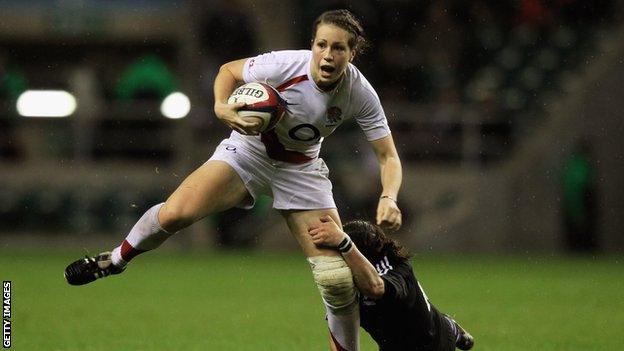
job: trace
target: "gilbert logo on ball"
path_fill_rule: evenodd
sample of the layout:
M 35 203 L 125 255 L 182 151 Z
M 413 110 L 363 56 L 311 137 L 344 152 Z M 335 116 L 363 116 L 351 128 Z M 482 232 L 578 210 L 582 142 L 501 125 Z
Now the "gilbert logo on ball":
M 228 99 L 228 104 L 232 104 L 242 102 L 247 104 L 238 111 L 238 115 L 245 120 L 260 119 L 261 123 L 258 129 L 261 133 L 271 130 L 276 125 L 286 112 L 287 102 L 281 96 L 277 90 L 266 83 L 252 82 L 243 85 L 235 89 Z

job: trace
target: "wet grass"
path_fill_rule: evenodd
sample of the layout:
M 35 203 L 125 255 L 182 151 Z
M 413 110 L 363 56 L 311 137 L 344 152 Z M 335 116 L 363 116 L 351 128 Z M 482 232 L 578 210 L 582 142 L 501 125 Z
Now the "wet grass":
M 81 252 L 11 251 L 4 249 L 0 251 L 0 277 L 12 281 L 12 308 L 13 350 L 326 350 L 327 333 L 322 306 L 307 264 L 300 254 L 273 254 L 250 252 L 176 254 L 156 252 L 141 256 L 121 275 L 80 287 L 69 286 L 63 280 L 62 271 L 69 262 L 80 257 Z M 414 259 L 415 270 L 430 299 L 441 310 L 452 315 L 476 337 L 478 350 L 619 350 L 623 340 L 620 328 L 624 323 L 624 271 L 621 257 L 586 258 L 582 257 L 456 256 L 417 255 Z M 373 342 L 363 334 L 361 350 L 377 350 Z

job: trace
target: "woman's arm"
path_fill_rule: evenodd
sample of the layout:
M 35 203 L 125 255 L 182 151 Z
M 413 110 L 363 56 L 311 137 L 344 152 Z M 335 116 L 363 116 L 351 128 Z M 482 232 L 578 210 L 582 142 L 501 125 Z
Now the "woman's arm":
M 374 299 L 378 299 L 382 297 L 385 291 L 384 283 L 376 270 L 373 266 L 361 253 L 353 243 L 347 244 L 350 240 L 347 234 L 334 222 L 330 216 L 324 216 L 320 218 L 321 223 L 309 230 L 312 240 L 315 245 L 322 245 L 339 249 L 342 255 L 352 272 L 356 286 L 361 293 L 366 296 Z
M 402 222 L 401 212 L 397 204 L 398 194 L 402 180 L 402 167 L 392 136 L 389 135 L 385 137 L 371 142 L 374 151 L 380 165 L 381 181 L 383 190 L 379 200 L 376 216 L 376 221 L 378 225 L 382 226 L 394 231 L 400 229 Z
M 245 105 L 244 103 L 228 104 L 227 100 L 236 87 L 244 82 L 243 75 L 243 68 L 247 59 L 242 59 L 229 62 L 221 66 L 214 82 L 214 100 L 215 98 L 214 112 L 219 119 L 231 128 L 245 135 L 253 135 L 258 133 L 254 130 L 259 124 L 259 122 L 246 122 L 238 116 L 237 111 Z

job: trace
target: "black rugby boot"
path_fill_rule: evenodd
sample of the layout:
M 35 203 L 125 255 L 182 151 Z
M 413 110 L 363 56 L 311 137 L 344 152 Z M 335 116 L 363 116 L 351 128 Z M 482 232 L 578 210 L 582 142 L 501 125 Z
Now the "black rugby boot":
M 456 343 L 456 347 L 461 350 L 469 350 L 473 348 L 474 344 L 474 339 L 472 335 L 465 330 L 455 321 L 454 320 L 459 336 Z
M 76 261 L 68 265 L 65 270 L 64 273 L 65 278 L 70 285 L 83 285 L 107 276 L 122 273 L 125 268 L 120 268 L 112 264 L 111 257 L 111 252 L 103 252 L 94 257 L 85 256 L 85 258 Z

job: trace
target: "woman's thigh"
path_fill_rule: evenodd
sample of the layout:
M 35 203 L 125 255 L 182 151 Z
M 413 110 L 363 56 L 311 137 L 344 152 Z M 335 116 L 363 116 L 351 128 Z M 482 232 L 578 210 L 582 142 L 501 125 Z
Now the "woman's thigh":
M 160 211 L 159 219 L 164 229 L 174 231 L 179 230 L 208 215 L 226 210 L 247 201 L 251 202 L 252 200 L 242 180 L 233 168 L 223 161 L 208 161 L 189 175 L 169 197 Z
M 286 221 L 292 235 L 295 237 L 304 253 L 307 257 L 322 256 L 338 256 L 339 254 L 336 250 L 325 248 L 318 248 L 312 241 L 308 233 L 308 230 L 315 225 L 320 224 L 320 217 L 326 215 L 330 215 L 335 222 L 340 226 L 342 226 L 338 212 L 334 207 L 329 209 L 305 210 L 283 210 L 281 212 Z

